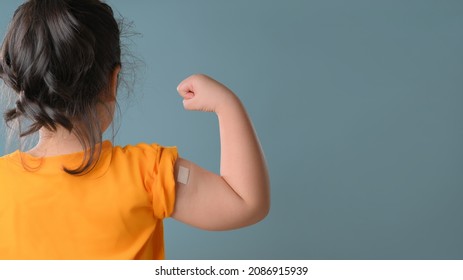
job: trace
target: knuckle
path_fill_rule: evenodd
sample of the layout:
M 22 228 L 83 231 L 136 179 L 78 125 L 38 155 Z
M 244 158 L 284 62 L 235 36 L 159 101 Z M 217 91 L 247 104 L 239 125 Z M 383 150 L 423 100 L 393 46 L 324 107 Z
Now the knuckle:
M 200 73 L 196 73 L 198 74 L 195 74 L 191 77 L 193 77 L 197 80 L 202 81 L 207 79 L 208 77 L 207 75 Z

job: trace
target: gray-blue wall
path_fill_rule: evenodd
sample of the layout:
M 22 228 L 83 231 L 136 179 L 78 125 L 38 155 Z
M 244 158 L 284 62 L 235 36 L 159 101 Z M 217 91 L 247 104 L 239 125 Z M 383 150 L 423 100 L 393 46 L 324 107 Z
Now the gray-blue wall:
M 115 10 L 134 23 L 133 30 L 142 34 L 132 38 L 131 51 L 145 63 L 138 66 L 138 76 L 132 95 L 121 100 L 122 112 L 121 128 L 116 139 L 118 144 L 149 142 L 178 146 L 182 156 L 216 172 L 219 168 L 219 138 L 216 118 L 212 114 L 184 111 L 175 89 L 179 81 L 193 73 L 206 73 L 225 83 L 241 97 L 253 120 L 267 157 L 272 179 L 272 208 L 268 218 L 256 226 L 228 232 L 207 232 L 194 229 L 172 220 L 166 221 L 166 258 L 176 259 L 463 259 L 463 1 L 454 0 L 368 1 L 357 0 L 277 1 L 251 0 L 141 1 L 109 0 Z M 0 3 L 1 37 L 19 0 Z M 6 143 L 2 138 L 0 145 L 2 151 Z

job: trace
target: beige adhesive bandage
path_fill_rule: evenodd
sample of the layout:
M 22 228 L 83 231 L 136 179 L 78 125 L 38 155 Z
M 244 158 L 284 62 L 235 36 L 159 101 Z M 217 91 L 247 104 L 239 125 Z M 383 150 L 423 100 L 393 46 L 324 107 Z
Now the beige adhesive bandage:
M 179 168 L 177 176 L 177 182 L 178 182 L 182 184 L 187 184 L 188 182 L 189 176 L 189 172 L 190 172 L 188 168 L 181 166 L 179 166 Z

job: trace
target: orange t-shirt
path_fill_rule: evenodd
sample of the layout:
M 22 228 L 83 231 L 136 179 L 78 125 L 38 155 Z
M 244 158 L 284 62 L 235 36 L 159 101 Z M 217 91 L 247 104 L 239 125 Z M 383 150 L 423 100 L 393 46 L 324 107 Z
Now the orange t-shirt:
M 175 200 L 174 164 L 178 156 L 176 147 L 163 147 L 156 144 L 139 144 L 135 146 L 113 147 L 110 141 L 103 142 L 101 157 L 94 169 L 88 174 L 81 176 L 69 175 L 63 171 L 63 165 L 69 168 L 75 168 L 81 163 L 83 152 L 39 159 L 18 151 L 0 158 L 0 259 L 164 259 L 163 218 L 169 217 L 173 211 Z

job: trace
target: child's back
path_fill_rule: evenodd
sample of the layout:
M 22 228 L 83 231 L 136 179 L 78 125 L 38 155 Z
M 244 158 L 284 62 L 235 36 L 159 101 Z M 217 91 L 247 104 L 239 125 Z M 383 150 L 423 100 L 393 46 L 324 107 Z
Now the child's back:
M 162 219 L 170 216 L 174 208 L 175 194 L 175 182 L 172 171 L 178 154 L 175 148 L 164 148 L 157 145 L 140 144 L 136 146 L 113 147 L 109 141 L 104 141 L 100 160 L 90 174 L 76 176 L 65 173 L 62 169 L 63 162 L 71 166 L 80 164 L 83 152 L 39 159 L 23 154 L 23 160 L 31 165 L 41 163 L 40 168 L 36 171 L 28 171 L 24 169 L 19 152 L 0 158 L 0 227 L 0 258 L 10 259 L 164 259 Z

